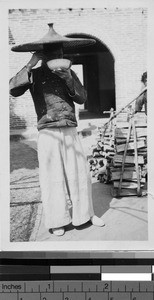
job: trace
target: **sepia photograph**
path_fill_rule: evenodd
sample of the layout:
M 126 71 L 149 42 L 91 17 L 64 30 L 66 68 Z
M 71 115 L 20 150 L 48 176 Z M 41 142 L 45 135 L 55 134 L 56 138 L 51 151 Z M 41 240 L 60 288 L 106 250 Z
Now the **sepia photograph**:
M 35 250 L 35 245 L 58 244 L 61 250 L 61 241 L 70 248 L 73 243 L 82 245 L 99 245 L 99 249 L 109 249 L 114 250 L 114 246 L 122 250 L 130 244 L 133 250 L 139 242 L 145 248 L 149 240 L 149 208 L 148 201 L 151 196 L 148 189 L 149 181 L 149 146 L 148 141 L 149 127 L 148 116 L 149 112 L 147 87 L 149 78 L 148 57 L 148 33 L 149 9 L 146 1 L 134 1 L 135 5 L 129 5 L 127 0 L 124 5 L 120 5 L 118 1 L 111 1 L 109 6 L 103 3 L 99 6 L 89 5 L 72 5 L 64 7 L 57 6 L 31 8 L 15 7 L 10 6 L 7 11 L 8 41 L 8 75 L 9 85 L 8 89 L 9 133 L 9 180 L 8 227 L 7 232 L 9 245 L 32 244 Z

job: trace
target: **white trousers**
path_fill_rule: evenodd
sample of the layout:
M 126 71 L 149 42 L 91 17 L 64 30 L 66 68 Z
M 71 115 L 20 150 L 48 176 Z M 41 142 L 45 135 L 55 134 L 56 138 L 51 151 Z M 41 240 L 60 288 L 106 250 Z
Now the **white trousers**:
M 38 149 L 39 171 L 39 175 L 42 201 L 45 215 L 45 226 L 48 228 L 55 228 L 67 225 L 72 222 L 73 225 L 78 226 L 87 222 L 94 214 L 92 200 L 91 180 L 88 165 L 76 128 L 72 127 L 67 128 L 44 129 L 40 130 L 38 138 Z M 71 210 L 68 202 L 68 196 L 72 204 Z

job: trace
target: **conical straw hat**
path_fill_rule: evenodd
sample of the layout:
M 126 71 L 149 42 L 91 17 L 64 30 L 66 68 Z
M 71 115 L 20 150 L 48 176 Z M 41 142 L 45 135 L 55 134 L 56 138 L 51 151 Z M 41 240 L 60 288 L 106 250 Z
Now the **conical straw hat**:
M 95 43 L 95 40 L 93 39 L 81 38 L 72 38 L 59 35 L 54 29 L 53 27 L 53 23 L 49 23 L 48 26 L 49 26 L 49 30 L 47 34 L 40 39 L 40 40 L 28 43 L 22 44 L 15 46 L 12 47 L 11 50 L 17 52 L 24 52 L 39 51 L 43 50 L 47 47 L 49 48 L 47 49 L 52 49 L 54 46 L 62 44 L 64 52 L 66 52 L 71 49 L 71 50 L 82 47 L 89 46 Z

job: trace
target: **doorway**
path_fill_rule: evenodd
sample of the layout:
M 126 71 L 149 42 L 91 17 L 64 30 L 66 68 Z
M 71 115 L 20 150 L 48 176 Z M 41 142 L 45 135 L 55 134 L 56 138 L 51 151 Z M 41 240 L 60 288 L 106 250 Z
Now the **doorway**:
M 79 78 L 85 87 L 87 94 L 87 100 L 85 104 L 81 107 L 79 112 L 80 118 L 101 118 L 105 116 L 105 112 L 109 111 L 112 107 L 116 111 L 115 88 L 115 81 L 114 62 L 114 58 L 112 54 L 105 44 L 104 44 L 99 40 L 95 38 L 96 43 L 90 46 L 74 50 L 74 52 L 65 54 L 65 56 L 71 59 L 73 63 L 74 72 L 76 67 L 80 66 L 80 69 L 82 69 L 82 74 L 80 73 Z M 77 34 L 69 35 L 69 37 L 94 38 L 88 35 Z

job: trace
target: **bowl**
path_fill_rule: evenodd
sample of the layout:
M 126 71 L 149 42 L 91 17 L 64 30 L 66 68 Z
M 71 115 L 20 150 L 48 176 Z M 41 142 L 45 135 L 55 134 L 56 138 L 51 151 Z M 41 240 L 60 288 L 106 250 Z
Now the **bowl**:
M 70 68 L 72 63 L 71 62 L 70 60 L 66 59 L 54 59 L 49 61 L 48 60 L 47 65 L 50 70 L 55 70 L 68 69 Z

